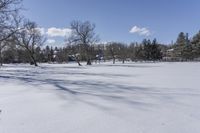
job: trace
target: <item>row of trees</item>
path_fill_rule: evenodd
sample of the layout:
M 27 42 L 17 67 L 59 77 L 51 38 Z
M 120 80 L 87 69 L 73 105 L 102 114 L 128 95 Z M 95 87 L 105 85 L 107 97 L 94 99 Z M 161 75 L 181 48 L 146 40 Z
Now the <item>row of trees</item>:
M 187 33 L 181 32 L 178 37 L 176 43 L 170 46 L 164 45 L 159 44 L 155 39 L 151 41 L 151 40 L 144 39 L 142 43 L 132 43 L 129 45 L 117 42 L 113 42 L 105 44 L 97 44 L 99 38 L 95 32 L 95 25 L 90 23 L 89 21 L 84 22 L 78 21 L 73 21 L 70 27 L 72 31 L 71 36 L 65 39 L 66 44 L 64 48 L 41 47 L 45 42 L 45 37 L 41 34 L 37 24 L 20 16 L 21 4 L 22 0 L 0 0 L 0 58 L 1 66 L 3 62 L 7 63 L 22 62 L 29 62 L 37 67 L 37 62 L 57 62 L 76 61 L 81 67 L 81 61 L 86 61 L 87 65 L 91 65 L 92 61 L 111 60 L 115 63 L 116 59 L 122 61 L 123 64 L 127 60 L 136 61 L 140 60 L 151 61 L 155 61 L 163 59 L 163 57 L 170 57 L 167 59 L 186 60 L 192 60 L 196 58 L 200 57 L 200 32 L 196 34 L 193 38 L 189 38 Z
M 185 33 L 181 32 L 178 36 L 176 43 L 171 46 L 172 50 L 172 58 L 176 58 L 180 60 L 193 60 L 200 57 L 200 31 L 195 35 L 193 36 L 195 37 L 189 38 L 188 33 Z
M 161 49 L 162 45 L 159 45 L 156 40 L 151 41 L 149 40 L 144 40 L 141 44 L 133 43 L 129 45 L 121 43 L 114 42 L 107 44 L 97 44 L 89 45 L 87 46 L 87 50 L 85 50 L 85 46 L 81 44 L 77 44 L 68 45 L 64 47 L 60 48 L 55 47 L 55 48 L 47 46 L 46 47 L 42 47 L 38 46 L 34 49 L 31 44 L 30 50 L 28 47 L 24 49 L 24 44 L 23 46 L 17 45 L 7 45 L 6 49 L 2 52 L 3 58 L 3 62 L 8 63 L 26 63 L 34 61 L 37 62 L 60 62 L 58 63 L 64 62 L 75 61 L 80 65 L 81 65 L 80 61 L 86 61 L 88 65 L 88 59 L 92 64 L 92 61 L 98 62 L 108 60 L 113 60 L 113 63 L 115 63 L 116 59 L 120 61 L 123 63 L 127 60 L 131 61 L 146 60 L 146 61 L 150 60 L 154 61 L 159 60 L 162 58 L 162 54 Z M 32 59 L 31 61 L 29 60 Z
M 85 60 L 87 61 L 87 65 L 91 65 L 91 60 L 98 60 L 105 59 L 103 60 L 109 59 L 113 59 L 114 64 L 116 59 L 122 60 L 123 64 L 124 63 L 126 59 L 131 58 L 132 60 L 136 59 L 153 60 L 160 60 L 162 57 L 161 48 L 160 50 L 159 45 L 155 38 L 152 42 L 149 40 L 144 40 L 142 44 L 138 45 L 132 44 L 130 46 L 126 45 L 126 44 L 113 42 L 106 45 L 98 45 L 96 44 L 99 40 L 98 36 L 95 33 L 95 25 L 87 21 L 85 22 L 77 21 L 73 21 L 71 24 L 72 33 L 70 37 L 66 39 L 66 44 L 68 45 L 66 48 L 68 52 L 74 56 L 76 61 L 77 61 L 78 65 L 81 65 L 79 60 Z M 70 48 L 74 49 L 74 51 L 69 51 Z

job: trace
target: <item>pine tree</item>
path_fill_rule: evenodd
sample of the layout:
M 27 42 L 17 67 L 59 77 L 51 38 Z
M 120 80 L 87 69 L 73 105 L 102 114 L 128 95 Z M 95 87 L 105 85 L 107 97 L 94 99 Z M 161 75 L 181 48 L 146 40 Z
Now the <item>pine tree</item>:
M 200 58 L 200 30 L 193 38 L 192 40 L 193 50 L 194 57 L 198 58 L 199 56 Z
M 50 47 L 48 46 L 46 46 L 45 51 L 45 58 L 46 62 L 49 62 L 50 60 Z
M 151 49 L 151 57 L 153 61 L 162 59 L 162 56 L 161 49 L 160 49 L 156 39 L 155 38 L 152 42 L 151 47 L 150 51 Z
M 186 60 L 192 60 L 193 59 L 192 50 L 193 50 L 192 47 L 191 43 L 189 39 L 188 33 L 186 33 L 185 41 L 185 45 L 183 46 L 182 57 Z
M 187 42 L 186 40 L 186 36 L 185 33 L 181 32 L 182 33 L 179 33 L 175 46 L 175 56 L 181 58 L 183 57 L 183 50 Z
M 54 51 L 53 47 L 51 47 L 50 52 L 50 61 L 53 62 L 54 62 Z

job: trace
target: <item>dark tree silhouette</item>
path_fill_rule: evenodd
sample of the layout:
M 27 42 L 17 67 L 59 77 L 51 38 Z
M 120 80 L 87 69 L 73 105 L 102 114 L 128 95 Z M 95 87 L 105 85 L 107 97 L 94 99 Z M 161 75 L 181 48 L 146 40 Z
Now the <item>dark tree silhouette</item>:
M 43 37 L 38 29 L 37 24 L 28 20 L 24 22 L 23 27 L 24 27 L 23 30 L 21 30 L 16 34 L 14 39 L 16 40 L 17 45 L 21 46 L 22 47 L 27 51 L 29 56 L 31 60 L 30 59 L 30 63 L 36 65 L 34 66 L 38 66 L 36 58 L 36 54 L 35 51 L 37 46 L 39 46 L 43 45 L 46 39 Z
M 84 48 L 84 52 L 86 56 L 87 61 L 87 65 L 91 65 L 91 48 L 90 46 L 98 41 L 98 37 L 95 33 L 95 25 L 90 23 L 89 21 L 82 22 L 80 21 L 72 21 L 71 23 L 71 27 L 72 33 L 70 37 L 68 38 L 67 39 L 68 43 L 73 44 L 78 44 L 84 46 L 81 48 Z M 80 65 L 79 61 L 77 61 L 79 64 Z

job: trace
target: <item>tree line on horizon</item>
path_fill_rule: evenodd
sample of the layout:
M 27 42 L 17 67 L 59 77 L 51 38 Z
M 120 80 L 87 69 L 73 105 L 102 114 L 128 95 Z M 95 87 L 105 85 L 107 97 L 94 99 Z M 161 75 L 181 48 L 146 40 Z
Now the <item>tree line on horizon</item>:
M 41 33 L 36 23 L 24 18 L 20 16 L 21 4 L 22 0 L 0 0 L 0 61 L 1 65 L 4 63 L 29 63 L 33 65 L 38 66 L 38 62 L 42 63 L 47 62 L 55 62 L 60 63 L 74 61 L 80 66 L 83 60 L 90 66 L 93 62 L 99 62 L 108 60 L 112 60 L 113 64 L 117 61 L 121 61 L 123 64 L 126 61 L 188 61 L 199 60 L 200 56 L 200 31 L 195 35 L 191 38 L 189 38 L 188 33 L 184 33 L 182 32 L 178 35 L 177 40 L 174 44 L 168 45 L 158 43 L 155 38 L 154 40 L 144 39 L 141 43 L 137 43 L 126 44 L 118 42 L 112 42 L 105 44 L 99 44 L 99 38 L 95 32 L 95 25 L 88 21 L 83 22 L 79 21 L 72 21 L 70 25 L 71 31 L 72 29 L 72 34 L 67 38 L 65 40 L 66 45 L 63 47 L 56 47 L 44 46 L 46 39 Z

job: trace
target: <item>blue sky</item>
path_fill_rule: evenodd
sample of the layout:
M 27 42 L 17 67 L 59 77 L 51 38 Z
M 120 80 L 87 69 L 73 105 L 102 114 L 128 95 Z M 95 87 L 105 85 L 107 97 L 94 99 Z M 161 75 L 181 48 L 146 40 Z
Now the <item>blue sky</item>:
M 29 19 L 36 22 L 44 31 L 48 33 L 48 42 L 54 44 L 58 44 L 62 43 L 64 39 L 63 34 L 69 34 L 70 21 L 74 20 L 89 21 L 96 24 L 96 33 L 99 35 L 102 42 L 112 41 L 116 41 L 128 43 L 137 41 L 140 42 L 144 38 L 157 38 L 158 41 L 162 43 L 169 43 L 173 40 L 175 41 L 177 36 L 180 31 L 188 32 L 190 36 L 194 35 L 196 33 L 200 30 L 200 13 L 199 9 L 200 5 L 200 0 L 24 0 L 24 7 L 27 10 L 22 13 Z

